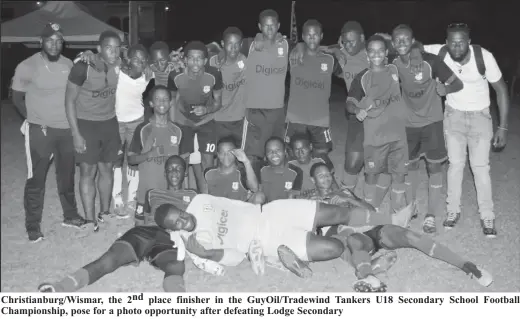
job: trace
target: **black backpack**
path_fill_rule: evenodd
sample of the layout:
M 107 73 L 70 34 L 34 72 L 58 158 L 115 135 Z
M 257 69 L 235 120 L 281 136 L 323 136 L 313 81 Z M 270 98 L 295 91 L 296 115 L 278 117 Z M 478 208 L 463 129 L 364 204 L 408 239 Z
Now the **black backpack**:
M 475 58 L 476 65 L 480 75 L 482 76 L 484 80 L 486 80 L 486 76 L 485 75 L 486 71 L 486 67 L 484 61 L 482 53 L 482 47 L 478 45 L 470 45 L 472 46 Z M 438 55 L 443 62 L 448 52 L 448 48 L 445 44 L 444 46 L 442 46 L 438 54 Z

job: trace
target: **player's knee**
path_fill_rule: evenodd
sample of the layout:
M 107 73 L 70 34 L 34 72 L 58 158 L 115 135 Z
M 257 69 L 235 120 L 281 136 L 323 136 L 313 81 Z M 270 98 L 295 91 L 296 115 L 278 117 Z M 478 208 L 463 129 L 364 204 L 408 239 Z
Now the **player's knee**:
M 323 250 L 323 254 L 329 259 L 337 258 L 337 257 L 341 256 L 345 248 L 342 242 L 339 240 L 335 238 L 329 238 L 327 245 L 324 245 Z
M 185 271 L 185 266 L 184 262 L 180 261 L 166 261 L 168 262 L 163 262 L 160 264 L 157 263 L 159 268 L 164 272 L 165 276 L 165 277 L 174 276 L 178 276 L 182 277 L 184 275 Z
M 113 173 L 113 163 L 99 163 L 98 166 L 100 177 L 110 177 Z
M 80 163 L 80 176 L 84 178 L 89 178 L 94 179 L 97 173 L 97 171 L 98 169 L 96 164 L 94 164 Z
M 363 158 L 362 153 L 356 152 L 347 153 L 347 154 L 345 158 L 345 163 L 344 168 L 347 173 L 354 175 L 358 174 L 363 166 L 364 162 Z
M 419 168 L 419 166 L 420 164 L 418 160 L 417 161 L 409 162 L 408 167 L 409 170 L 418 170 Z
M 371 185 L 376 185 L 377 183 L 379 174 L 367 173 L 365 173 L 365 183 Z
M 427 162 L 426 166 L 427 170 L 430 175 L 433 174 L 440 173 L 442 172 L 443 164 L 444 163 L 435 163 Z
M 347 244 L 350 250 L 351 249 L 353 251 L 358 251 L 363 249 L 363 242 L 360 237 L 358 233 L 356 233 L 349 235 L 347 238 Z
M 393 175 L 392 173 L 392 183 L 395 184 L 401 184 L 405 183 L 405 174 L 398 173 L 394 173 Z

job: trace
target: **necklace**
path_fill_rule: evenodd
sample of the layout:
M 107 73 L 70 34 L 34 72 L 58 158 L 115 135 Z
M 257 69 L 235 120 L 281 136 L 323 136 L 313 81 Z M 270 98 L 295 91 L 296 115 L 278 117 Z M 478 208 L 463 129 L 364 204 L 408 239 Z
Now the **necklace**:
M 51 70 L 48 65 L 46 59 L 44 58 L 42 53 L 40 51 L 40 56 L 43 61 L 45 66 L 49 73 L 53 74 L 57 74 L 65 72 L 63 71 L 65 70 L 59 70 L 59 72 L 55 72 L 51 71 Z

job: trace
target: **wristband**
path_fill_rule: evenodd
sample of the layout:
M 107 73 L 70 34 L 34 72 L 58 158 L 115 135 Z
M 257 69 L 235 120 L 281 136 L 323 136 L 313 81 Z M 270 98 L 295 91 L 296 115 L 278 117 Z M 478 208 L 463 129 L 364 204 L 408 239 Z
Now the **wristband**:
M 501 130 L 508 131 L 508 129 L 500 126 L 498 126 L 498 129 Z

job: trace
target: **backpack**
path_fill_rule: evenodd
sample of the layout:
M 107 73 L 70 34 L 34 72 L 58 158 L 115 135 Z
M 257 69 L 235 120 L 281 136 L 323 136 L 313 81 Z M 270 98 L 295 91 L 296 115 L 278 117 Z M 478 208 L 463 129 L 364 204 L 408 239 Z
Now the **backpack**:
M 482 53 L 482 47 L 478 45 L 470 45 L 472 46 L 478 71 L 484 80 L 488 80 L 487 79 L 485 75 L 486 71 L 486 67 L 484 61 Z M 445 44 L 444 46 L 442 46 L 438 54 L 438 55 L 443 62 L 448 52 L 448 48 Z

